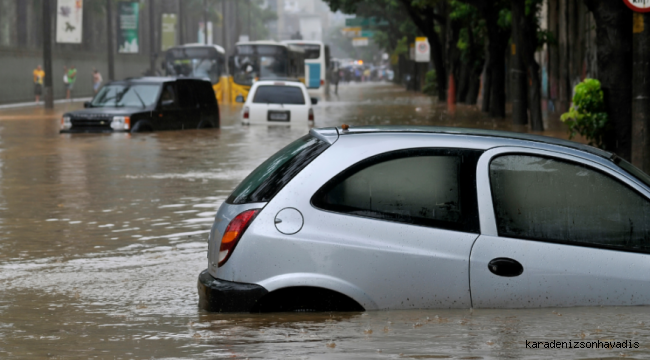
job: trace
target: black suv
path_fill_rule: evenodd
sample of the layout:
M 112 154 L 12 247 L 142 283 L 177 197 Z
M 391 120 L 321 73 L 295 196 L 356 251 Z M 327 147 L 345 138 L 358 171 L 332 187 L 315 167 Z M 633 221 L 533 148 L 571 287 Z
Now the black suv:
M 145 77 L 106 83 L 91 101 L 84 104 L 86 109 L 65 113 L 61 120 L 61 133 L 94 132 L 138 132 L 160 130 L 173 130 L 199 128 L 217 128 L 220 123 L 219 110 L 214 91 L 210 82 L 198 79 L 154 77 Z

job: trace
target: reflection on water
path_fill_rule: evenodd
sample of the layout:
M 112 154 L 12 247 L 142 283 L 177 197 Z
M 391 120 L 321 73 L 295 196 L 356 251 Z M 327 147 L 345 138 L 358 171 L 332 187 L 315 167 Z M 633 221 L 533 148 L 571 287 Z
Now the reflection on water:
M 242 127 L 237 120 L 238 107 L 222 107 L 223 127 L 218 130 L 167 132 L 137 135 L 115 134 L 58 135 L 58 119 L 64 108 L 49 112 L 38 109 L 11 110 L 0 113 L 0 329 L 0 358 L 221 358 L 391 358 L 429 359 L 444 358 L 479 359 L 568 357 L 575 358 L 619 357 L 644 358 L 648 357 L 650 316 L 645 307 L 518 310 L 444 310 L 317 314 L 207 314 L 197 310 L 196 278 L 206 266 L 207 234 L 217 208 L 241 179 L 272 153 L 307 132 L 309 127 Z M 509 119 L 490 119 L 470 107 L 459 105 L 453 113 L 424 96 L 403 91 L 400 87 L 385 85 L 340 85 L 340 94 L 321 101 L 316 109 L 316 126 L 383 124 L 446 125 L 526 131 L 526 127 L 512 128 Z M 570 340 L 637 340 L 642 347 L 634 350 L 526 350 L 525 340 Z M 555 120 L 548 120 L 549 134 L 566 137 L 564 128 Z

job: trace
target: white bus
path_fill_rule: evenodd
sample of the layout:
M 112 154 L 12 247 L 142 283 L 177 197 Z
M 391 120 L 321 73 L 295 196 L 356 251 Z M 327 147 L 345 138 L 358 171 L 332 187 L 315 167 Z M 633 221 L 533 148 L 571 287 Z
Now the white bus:
M 300 40 L 288 40 L 282 42 L 288 44 L 297 45 L 305 50 L 305 84 L 309 90 L 328 90 L 328 73 L 330 66 L 330 58 L 329 47 L 320 41 Z

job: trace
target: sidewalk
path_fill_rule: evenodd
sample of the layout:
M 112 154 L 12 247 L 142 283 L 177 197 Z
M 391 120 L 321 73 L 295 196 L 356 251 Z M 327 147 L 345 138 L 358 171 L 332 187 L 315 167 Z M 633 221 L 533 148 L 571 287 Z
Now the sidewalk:
M 27 102 L 10 104 L 6 104 L 0 105 L 0 109 L 9 109 L 14 108 L 27 107 L 44 106 L 44 101 L 36 102 Z M 80 102 L 90 101 L 93 97 L 85 97 L 81 98 L 65 99 L 55 100 L 53 104 L 58 104 Z

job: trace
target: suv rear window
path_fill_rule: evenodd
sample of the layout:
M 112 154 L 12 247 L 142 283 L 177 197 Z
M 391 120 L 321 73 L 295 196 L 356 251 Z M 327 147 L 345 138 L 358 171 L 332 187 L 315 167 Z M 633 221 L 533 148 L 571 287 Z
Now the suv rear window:
M 293 86 L 275 86 L 269 85 L 267 86 L 262 86 L 258 87 L 253 100 L 253 103 L 280 104 L 286 104 L 305 105 L 305 99 L 301 88 Z
M 306 135 L 290 144 L 276 153 L 264 162 L 239 184 L 226 201 L 228 204 L 242 204 L 260 202 L 268 202 L 290 181 L 312 161 L 328 148 L 330 144 L 310 135 Z

